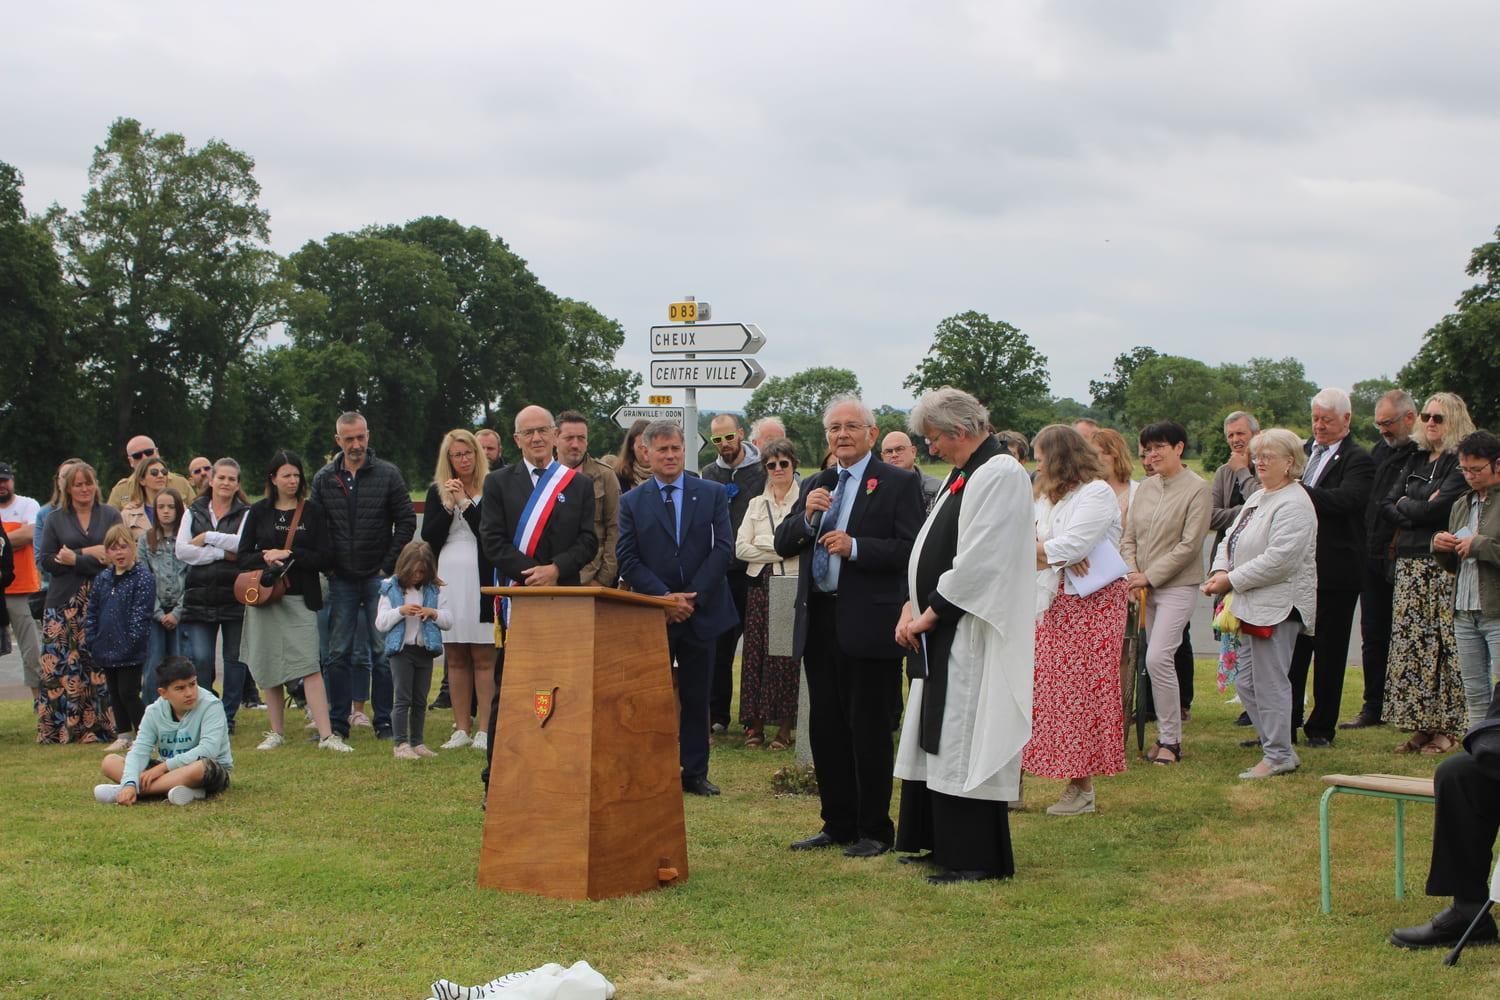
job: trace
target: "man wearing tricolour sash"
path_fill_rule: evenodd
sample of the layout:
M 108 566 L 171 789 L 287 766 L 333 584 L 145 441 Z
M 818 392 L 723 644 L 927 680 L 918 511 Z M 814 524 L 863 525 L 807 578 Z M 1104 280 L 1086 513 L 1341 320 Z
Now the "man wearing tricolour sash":
M 551 413 L 539 406 L 528 406 L 516 415 L 514 439 L 524 459 L 490 473 L 484 480 L 480 536 L 485 555 L 497 569 L 500 584 L 527 586 L 579 586 L 581 568 L 589 564 L 599 545 L 593 527 L 593 483 L 555 460 L 552 454 L 558 432 Z M 495 732 L 503 657 L 497 657 L 495 697 L 490 708 L 490 734 Z M 493 750 L 487 749 L 487 765 L 482 776 L 487 788 L 489 774 L 488 759 Z

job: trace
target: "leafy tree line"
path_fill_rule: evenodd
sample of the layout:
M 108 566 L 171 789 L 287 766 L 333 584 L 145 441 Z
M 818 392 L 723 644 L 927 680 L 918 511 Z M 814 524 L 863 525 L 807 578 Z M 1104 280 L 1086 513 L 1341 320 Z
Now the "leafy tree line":
M 334 417 L 345 409 L 361 409 L 370 421 L 373 447 L 418 483 L 430 476 L 439 439 L 451 427 L 495 426 L 509 445 L 507 419 L 528 402 L 580 410 L 594 418 L 596 448 L 613 448 L 622 434 L 607 417 L 616 407 L 636 400 L 641 376 L 612 366 L 625 331 L 588 304 L 548 291 L 498 235 L 435 216 L 330 235 L 282 257 L 269 248 L 270 214 L 260 205 L 253 158 L 215 138 L 195 149 L 178 133 L 158 134 L 131 119 L 119 119 L 94 153 L 81 209 L 26 215 L 19 171 L 0 162 L 0 385 L 0 440 L 28 490 L 44 493 L 49 471 L 67 455 L 85 456 L 107 477 L 124 474 L 123 444 L 132 434 L 148 433 L 179 469 L 191 454 L 236 455 L 254 480 L 274 449 L 291 446 L 315 464 L 332 449 Z

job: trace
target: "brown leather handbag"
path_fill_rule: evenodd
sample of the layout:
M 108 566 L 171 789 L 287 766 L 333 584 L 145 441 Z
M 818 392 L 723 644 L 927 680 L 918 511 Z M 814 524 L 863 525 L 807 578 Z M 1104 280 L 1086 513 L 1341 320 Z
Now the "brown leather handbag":
M 286 573 L 293 562 L 289 559 L 281 569 L 266 568 L 241 572 L 236 576 L 233 588 L 234 597 L 238 603 L 248 606 L 263 607 L 282 599 L 288 587 Z M 299 501 L 288 529 L 284 547 L 289 552 L 303 512 L 305 501 Z

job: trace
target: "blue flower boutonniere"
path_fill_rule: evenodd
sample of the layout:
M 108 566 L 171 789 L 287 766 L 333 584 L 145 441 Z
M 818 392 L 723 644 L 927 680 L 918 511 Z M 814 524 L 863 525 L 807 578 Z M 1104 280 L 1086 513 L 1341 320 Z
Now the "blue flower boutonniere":
M 729 499 L 732 500 L 736 498 L 740 491 L 736 483 L 731 482 L 726 485 L 726 492 Z

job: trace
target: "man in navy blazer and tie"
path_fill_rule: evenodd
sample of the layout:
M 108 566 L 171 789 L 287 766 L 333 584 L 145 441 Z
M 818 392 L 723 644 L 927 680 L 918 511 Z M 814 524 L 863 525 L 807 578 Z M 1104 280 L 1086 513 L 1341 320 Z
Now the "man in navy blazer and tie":
M 684 474 L 683 429 L 672 421 L 656 421 L 642 432 L 654 476 L 620 497 L 617 552 L 620 576 L 635 592 L 673 598 L 678 605 L 667 614 L 669 653 L 677 664 L 680 707 L 679 738 L 683 788 L 687 793 L 710 796 L 721 791 L 708 780 L 709 746 L 709 700 L 717 638 L 740 621 L 728 592 L 727 575 L 733 559 L 733 540 L 726 489 L 719 484 Z
M 870 453 L 879 432 L 873 414 L 858 398 L 833 399 L 824 415 L 825 432 L 838 464 L 803 481 L 801 495 L 775 533 L 775 548 L 782 556 L 800 555 L 793 654 L 804 660 L 810 701 L 808 726 L 822 809 L 822 831 L 790 846 L 797 851 L 842 845 L 848 857 L 873 857 L 888 851 L 895 837 L 890 812 L 893 769 L 890 703 L 900 684 L 900 670 L 905 651 L 895 643 L 895 628 L 907 595 L 907 564 L 926 512 L 919 475 L 882 462 Z

